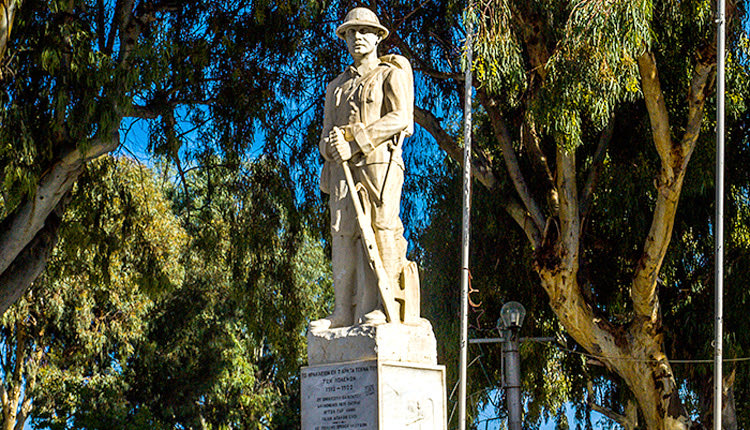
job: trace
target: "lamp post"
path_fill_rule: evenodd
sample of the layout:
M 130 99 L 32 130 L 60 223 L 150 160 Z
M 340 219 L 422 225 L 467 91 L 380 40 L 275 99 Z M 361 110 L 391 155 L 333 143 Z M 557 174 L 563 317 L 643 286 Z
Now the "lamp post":
M 501 310 L 501 318 L 497 323 L 497 327 L 500 332 L 503 339 L 503 353 L 505 365 L 504 379 L 504 383 L 506 394 L 506 405 L 508 413 L 508 430 L 522 430 L 522 412 L 520 366 L 519 341 L 518 333 L 525 317 L 525 308 L 518 302 L 512 301 L 504 304 Z

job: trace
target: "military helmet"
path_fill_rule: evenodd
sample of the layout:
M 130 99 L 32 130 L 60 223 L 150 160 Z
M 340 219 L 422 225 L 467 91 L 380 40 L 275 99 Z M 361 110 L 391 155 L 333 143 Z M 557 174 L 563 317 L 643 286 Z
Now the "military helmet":
M 351 10 L 346 16 L 344 21 L 336 30 L 336 35 L 342 39 L 346 40 L 345 35 L 347 29 L 352 26 L 365 26 L 377 29 L 383 39 L 387 37 L 389 33 L 388 29 L 381 25 L 379 20 L 375 13 L 369 9 L 362 7 L 358 7 Z

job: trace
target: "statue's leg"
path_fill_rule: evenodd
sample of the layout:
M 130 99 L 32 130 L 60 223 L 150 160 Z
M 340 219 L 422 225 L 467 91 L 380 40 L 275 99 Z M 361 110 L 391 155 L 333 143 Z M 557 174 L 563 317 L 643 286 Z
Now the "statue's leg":
M 385 315 L 381 310 L 380 297 L 375 276 L 369 265 L 367 257 L 360 239 L 358 239 L 355 246 L 356 272 L 356 286 L 354 313 L 354 321 L 358 323 L 376 323 L 385 322 Z M 375 310 L 381 313 L 369 315 Z
M 351 235 L 332 234 L 332 267 L 334 294 L 335 303 L 333 313 L 325 318 L 311 322 L 311 329 L 316 330 L 352 326 L 355 320 L 353 315 L 354 295 L 357 283 L 356 278 L 356 248 L 360 243 L 354 241 Z
M 406 253 L 407 243 L 403 236 L 404 228 L 399 216 L 401 194 L 403 183 L 403 172 L 398 166 L 392 165 L 382 192 L 382 203 L 378 206 L 372 204 L 372 222 L 376 237 L 378 247 L 385 270 L 388 274 L 394 289 L 398 284 L 398 280 L 401 270 L 406 262 Z
M 380 324 L 386 322 L 386 318 L 381 301 L 377 278 L 369 262 L 369 258 L 360 237 L 357 241 L 356 251 L 357 253 L 356 259 L 357 263 L 357 291 L 355 295 L 355 301 L 354 322 L 362 324 Z M 374 230 L 377 239 L 377 232 L 372 222 L 377 206 L 373 201 L 372 194 L 374 190 L 365 184 L 359 195 L 367 221 Z M 358 169 L 356 175 L 359 182 L 369 184 L 368 178 L 364 177 L 362 170 Z
M 403 226 L 399 217 L 401 188 L 403 183 L 403 171 L 396 166 L 392 166 L 387 178 L 380 202 L 370 201 L 365 202 L 377 243 L 379 254 L 393 292 L 398 286 L 398 279 L 402 268 L 405 262 L 406 242 L 403 237 Z M 375 324 L 386 321 L 377 287 L 377 280 L 369 267 L 363 267 L 364 273 L 368 278 L 364 279 L 366 287 L 361 297 L 361 305 L 355 314 L 355 321 L 361 316 L 362 322 Z M 387 170 L 387 165 L 382 166 L 371 166 L 368 172 L 375 181 L 370 182 L 382 184 Z M 391 316 L 396 319 L 392 322 L 398 322 L 399 316 Z M 372 192 L 377 190 L 367 190 Z
M 403 231 L 379 230 L 375 231 L 376 238 L 384 268 L 389 277 L 392 288 L 396 287 L 401 270 L 405 262 L 405 246 L 406 242 L 403 238 Z
M 355 242 L 351 235 L 333 235 L 332 239 L 332 265 L 333 273 L 335 305 L 333 314 L 327 318 L 331 320 L 331 327 L 341 327 L 353 325 L 353 296 L 355 292 L 356 284 L 356 255 L 359 247 L 359 241 Z
M 322 329 L 351 326 L 354 322 L 353 313 L 353 297 L 356 286 L 356 247 L 361 245 L 355 241 L 355 221 L 353 217 L 353 209 L 348 189 L 343 178 L 343 172 L 340 168 L 331 170 L 331 193 L 329 204 L 331 213 L 332 259 L 335 304 L 333 313 L 328 317 L 311 323 L 311 329 Z

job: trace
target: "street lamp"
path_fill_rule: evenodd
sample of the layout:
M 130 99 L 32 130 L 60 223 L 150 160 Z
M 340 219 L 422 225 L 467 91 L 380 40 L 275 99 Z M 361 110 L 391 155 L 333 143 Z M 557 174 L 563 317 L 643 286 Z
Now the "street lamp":
M 498 329 L 521 328 L 526 312 L 522 304 L 516 301 L 512 301 L 504 304 L 501 309 L 501 318 L 498 322 Z M 502 328 L 500 326 L 502 320 Z
M 504 362 L 506 363 L 504 375 L 504 385 L 506 393 L 506 404 L 508 412 L 508 430 L 522 430 L 522 413 L 521 390 L 520 367 L 519 341 L 518 334 L 525 316 L 525 308 L 518 302 L 512 301 L 504 304 L 501 310 L 501 317 L 497 322 L 497 327 L 500 332 L 503 339 L 503 348 Z

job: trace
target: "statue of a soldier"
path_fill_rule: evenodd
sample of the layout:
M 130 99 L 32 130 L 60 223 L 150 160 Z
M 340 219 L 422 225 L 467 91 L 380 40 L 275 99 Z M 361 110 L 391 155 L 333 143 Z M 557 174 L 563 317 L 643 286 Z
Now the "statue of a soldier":
M 373 12 L 365 8 L 352 9 L 336 31 L 337 36 L 345 41 L 354 63 L 329 84 L 326 92 L 324 122 L 319 148 L 325 162 L 321 177 L 321 190 L 328 194 L 331 213 L 332 258 L 335 298 L 335 310 L 329 317 L 313 322 L 312 327 L 321 329 L 349 326 L 355 324 L 377 324 L 386 322 L 382 291 L 385 284 L 395 291 L 404 288 L 404 270 L 410 271 L 413 280 L 417 267 L 405 259 L 407 243 L 403 236 L 403 226 L 399 216 L 404 170 L 402 147 L 404 138 L 412 134 L 414 97 L 412 70 L 407 60 L 397 54 L 378 57 L 377 46 L 389 33 Z M 363 245 L 363 229 L 374 233 L 376 244 L 375 255 Z M 381 275 L 388 278 L 383 283 L 368 256 L 382 261 Z M 364 217 L 356 215 L 353 196 L 361 202 Z M 356 189 L 351 191 L 344 170 L 350 170 Z M 389 319 L 396 322 L 397 316 L 388 314 Z M 400 320 L 404 320 L 403 301 Z M 416 296 L 418 301 L 418 276 Z

